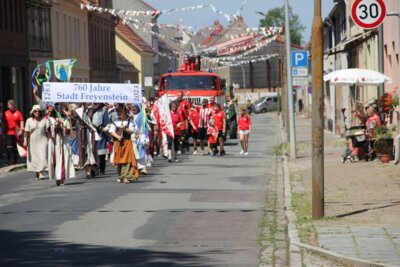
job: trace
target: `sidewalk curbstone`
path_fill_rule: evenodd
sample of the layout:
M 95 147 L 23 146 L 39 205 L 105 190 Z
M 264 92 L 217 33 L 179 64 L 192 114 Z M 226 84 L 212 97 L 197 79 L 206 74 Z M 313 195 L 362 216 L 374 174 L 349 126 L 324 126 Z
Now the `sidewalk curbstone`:
M 356 258 L 354 257 L 345 255 L 338 252 L 317 246 L 306 244 L 301 242 L 297 228 L 296 221 L 297 223 L 297 217 L 292 208 L 292 186 L 290 178 L 290 171 L 307 169 L 307 166 L 295 162 L 291 162 L 288 156 L 284 155 L 282 158 L 283 162 L 284 186 L 285 214 L 288 225 L 288 233 L 290 253 L 290 266 L 302 266 L 302 261 L 307 254 L 311 254 L 346 265 L 352 266 L 371 267 L 391 267 L 398 266 L 387 263 L 382 263 L 365 259 Z M 333 136 L 336 143 L 340 142 L 343 138 Z M 281 136 L 284 136 L 283 131 Z M 297 249 L 293 248 L 297 246 Z
M 14 172 L 24 169 L 26 169 L 27 165 L 24 163 L 20 164 L 17 164 L 4 167 L 0 168 L 0 174 L 4 174 L 12 172 Z

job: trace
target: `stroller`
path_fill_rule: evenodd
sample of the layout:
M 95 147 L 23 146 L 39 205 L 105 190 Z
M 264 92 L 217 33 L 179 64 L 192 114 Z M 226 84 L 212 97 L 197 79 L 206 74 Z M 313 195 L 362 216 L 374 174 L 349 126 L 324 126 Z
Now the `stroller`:
M 366 134 L 366 127 L 362 125 L 363 126 L 355 126 L 348 128 L 346 122 L 347 117 L 345 115 L 345 108 L 342 109 L 342 110 L 345 128 L 345 137 L 348 142 L 347 143 L 345 152 L 342 155 L 342 163 L 345 163 L 348 159 L 352 163 L 358 161 L 358 158 L 352 153 L 356 151 L 354 150 L 364 149 L 363 153 L 364 151 L 366 154 L 369 150 L 368 149 L 368 144 Z M 351 145 L 350 147 L 350 143 L 351 141 Z
M 363 148 L 361 149 L 367 148 L 367 144 L 368 145 L 366 136 L 365 131 L 366 127 L 364 126 L 356 126 L 348 128 L 345 125 L 346 140 L 351 140 L 351 147 L 348 142 L 347 145 L 345 152 L 342 156 L 342 163 L 345 163 L 348 159 L 352 163 L 357 161 L 357 157 L 352 153 L 357 149 Z

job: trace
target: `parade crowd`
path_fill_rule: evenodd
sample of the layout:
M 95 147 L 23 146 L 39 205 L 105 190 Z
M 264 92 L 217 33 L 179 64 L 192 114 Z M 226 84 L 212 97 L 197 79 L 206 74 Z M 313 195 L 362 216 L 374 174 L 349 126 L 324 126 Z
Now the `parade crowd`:
M 64 185 L 66 179 L 75 177 L 77 170 L 84 170 L 88 179 L 105 173 L 107 159 L 117 169 L 118 177 L 117 181 L 121 183 L 129 183 L 138 181 L 140 175 L 147 174 L 155 156 L 163 157 L 171 163 L 179 162 L 178 155 L 189 152 L 190 142 L 193 146 L 193 155 L 225 156 L 224 144 L 227 132 L 227 119 L 223 108 L 220 104 L 215 102 L 215 97 L 210 97 L 210 101 L 203 99 L 200 106 L 195 105 L 190 99 L 185 100 L 181 91 L 176 100 L 169 103 L 170 123 L 166 123 L 157 106 L 158 99 L 145 100 L 140 104 L 107 103 L 53 104 L 38 102 L 30 111 L 29 118 L 25 121 L 21 112 L 17 109 L 13 100 L 8 100 L 6 112 L 1 113 L 0 136 L 4 137 L 6 148 L 8 165 L 17 164 L 18 155 L 26 157 L 27 171 L 36 173 L 36 179 L 46 179 L 55 180 L 58 186 Z M 237 119 L 241 148 L 240 155 L 248 155 L 248 140 L 251 130 L 251 118 L 244 107 Z M 227 96 L 226 112 L 231 118 L 235 111 L 235 106 L 231 99 Z

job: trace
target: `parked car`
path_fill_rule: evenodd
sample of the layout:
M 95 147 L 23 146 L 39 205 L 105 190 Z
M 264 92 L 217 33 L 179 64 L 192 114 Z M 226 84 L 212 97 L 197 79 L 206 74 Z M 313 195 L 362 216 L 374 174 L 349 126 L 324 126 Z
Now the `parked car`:
M 278 94 L 276 93 L 272 93 L 261 97 L 253 103 L 253 112 L 256 113 L 263 113 L 269 111 L 274 111 L 278 110 L 279 105 Z

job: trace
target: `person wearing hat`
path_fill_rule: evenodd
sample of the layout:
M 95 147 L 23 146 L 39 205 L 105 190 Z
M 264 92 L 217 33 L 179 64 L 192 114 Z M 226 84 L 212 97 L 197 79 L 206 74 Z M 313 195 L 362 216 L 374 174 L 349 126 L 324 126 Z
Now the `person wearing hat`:
M 17 147 L 17 142 L 22 135 L 24 130 L 24 119 L 20 111 L 16 109 L 14 100 L 10 100 L 7 102 L 8 110 L 4 113 L 5 121 L 5 133 L 6 141 L 7 155 L 8 165 L 12 165 L 17 163 L 18 156 Z
M 24 141 L 22 146 L 27 147 L 27 168 L 28 172 L 36 172 L 36 179 L 40 179 L 44 178 L 44 172 L 48 167 L 48 160 L 47 156 L 48 142 L 46 120 L 43 119 L 42 112 L 39 105 L 34 105 L 30 112 L 30 116 L 27 120 L 25 124 Z

